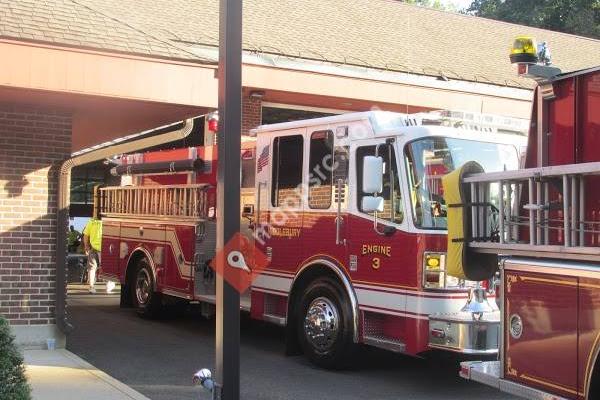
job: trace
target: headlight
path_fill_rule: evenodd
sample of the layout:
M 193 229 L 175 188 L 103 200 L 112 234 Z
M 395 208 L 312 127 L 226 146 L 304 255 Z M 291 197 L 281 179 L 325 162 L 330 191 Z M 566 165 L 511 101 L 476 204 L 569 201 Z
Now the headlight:
M 446 253 L 438 252 L 425 252 L 423 256 L 423 287 L 427 289 L 462 289 L 473 286 L 477 286 L 475 282 L 467 281 L 462 280 L 448 275 L 445 269 Z

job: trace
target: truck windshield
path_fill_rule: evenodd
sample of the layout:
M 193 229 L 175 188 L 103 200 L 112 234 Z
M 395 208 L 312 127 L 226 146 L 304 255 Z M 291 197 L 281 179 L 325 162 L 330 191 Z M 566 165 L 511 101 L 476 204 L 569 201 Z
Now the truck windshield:
M 475 161 L 482 165 L 486 172 L 491 172 L 518 169 L 518 155 L 516 147 L 511 145 L 443 137 L 429 137 L 416 140 L 406 145 L 405 150 L 405 159 L 407 164 L 408 178 L 414 222 L 416 227 L 426 229 L 447 229 L 447 206 L 445 201 L 441 177 L 468 161 Z

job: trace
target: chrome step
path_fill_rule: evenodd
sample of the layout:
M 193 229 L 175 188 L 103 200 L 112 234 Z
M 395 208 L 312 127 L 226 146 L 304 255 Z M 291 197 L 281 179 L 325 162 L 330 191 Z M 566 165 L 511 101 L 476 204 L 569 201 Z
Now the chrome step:
M 406 350 L 406 344 L 398 339 L 389 338 L 381 336 L 363 336 L 363 343 L 372 346 L 376 347 L 390 351 L 400 353 L 404 353 Z
M 461 368 L 459 374 L 462 378 L 475 381 L 495 388 L 507 393 L 527 399 L 536 400 L 566 400 L 568 399 L 546 392 L 506 379 L 500 378 L 500 374 L 502 366 L 499 361 L 465 361 L 460 364 Z
M 243 293 L 240 297 L 240 307 L 241 311 L 249 312 L 251 308 L 251 302 L 250 298 L 249 291 Z M 196 294 L 194 297 L 194 300 L 202 302 L 206 302 L 212 304 L 216 304 L 216 295 L 200 295 Z

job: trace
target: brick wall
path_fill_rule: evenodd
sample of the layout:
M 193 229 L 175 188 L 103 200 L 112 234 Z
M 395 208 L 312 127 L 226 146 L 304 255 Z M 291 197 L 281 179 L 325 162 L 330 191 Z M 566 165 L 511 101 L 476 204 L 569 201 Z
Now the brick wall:
M 333 203 L 333 190 L 332 185 L 323 184 L 325 185 L 320 185 L 310 186 L 308 190 L 308 202 L 309 208 L 314 209 L 328 209 Z
M 27 106 L 0 104 L 0 312 L 15 328 L 30 325 L 38 326 L 54 324 L 56 274 L 55 255 L 57 196 L 57 184 L 56 175 L 60 162 L 69 156 L 71 147 L 71 116 L 67 113 Z
M 262 122 L 262 100 L 259 98 L 254 98 L 247 95 L 244 95 L 242 99 L 242 135 L 248 135 L 249 131 L 254 128 L 258 127 Z

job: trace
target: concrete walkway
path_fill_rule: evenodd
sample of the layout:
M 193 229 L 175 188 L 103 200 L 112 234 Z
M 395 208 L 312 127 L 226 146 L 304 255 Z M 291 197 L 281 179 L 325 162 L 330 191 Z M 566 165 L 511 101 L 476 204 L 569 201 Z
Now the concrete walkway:
M 33 388 L 33 400 L 149 400 L 148 398 L 135 391 L 126 385 L 116 380 L 65 349 L 58 349 L 53 351 L 47 350 L 24 350 L 27 378 Z

